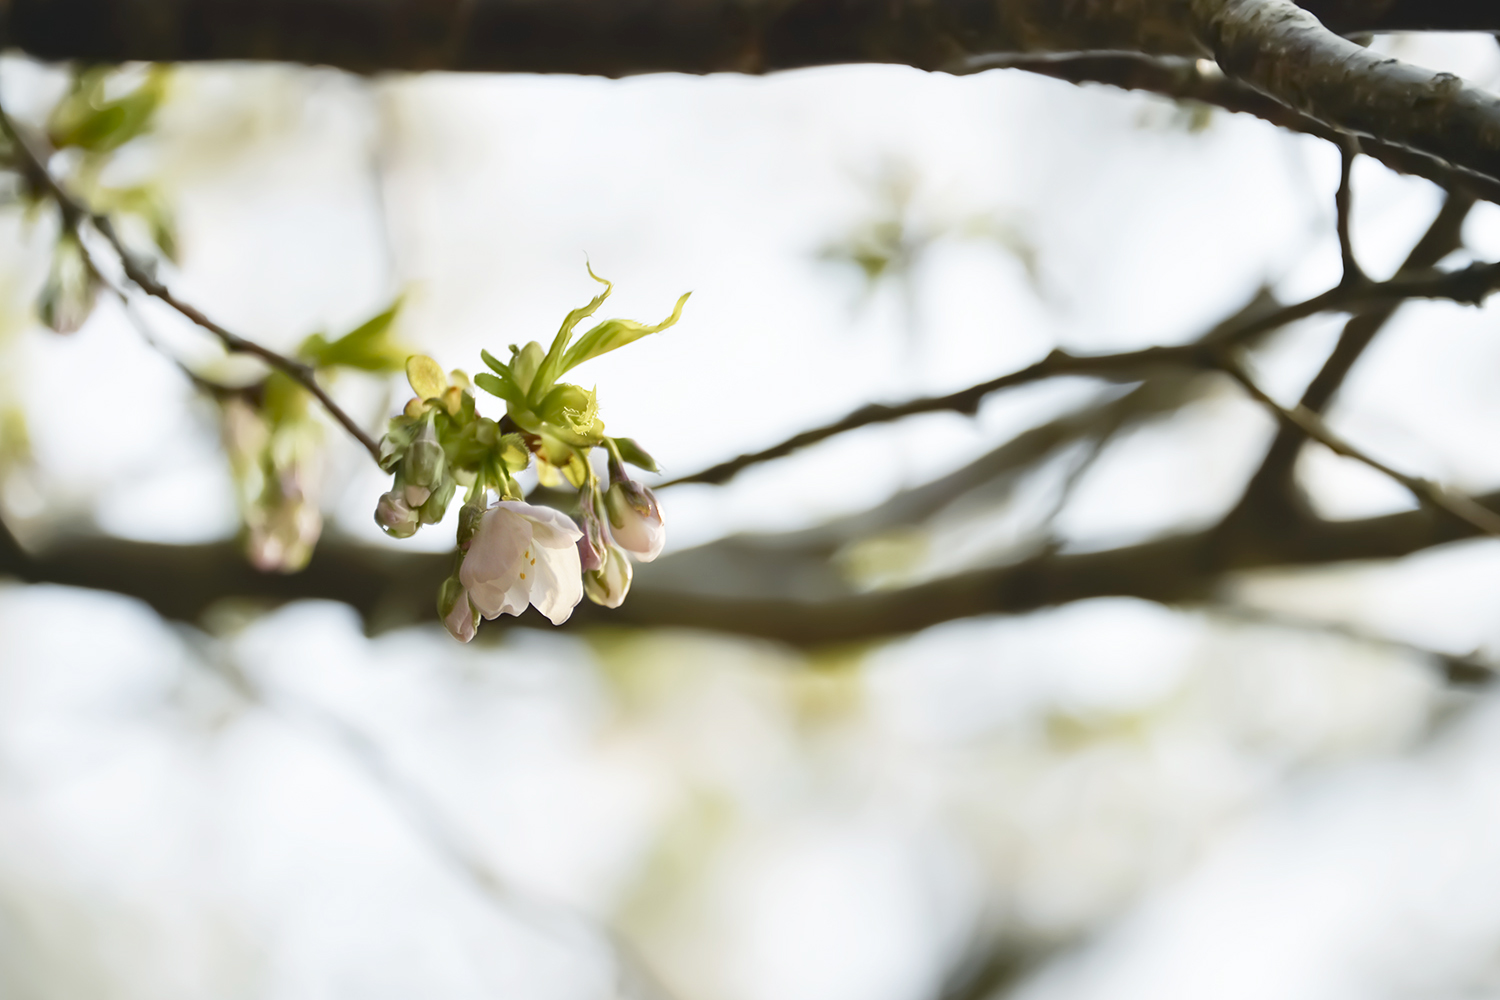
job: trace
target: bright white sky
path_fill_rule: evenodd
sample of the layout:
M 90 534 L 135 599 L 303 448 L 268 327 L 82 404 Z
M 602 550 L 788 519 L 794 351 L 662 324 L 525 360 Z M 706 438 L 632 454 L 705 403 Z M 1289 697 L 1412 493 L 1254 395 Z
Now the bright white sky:
M 525 895 L 622 921 L 685 1000 L 905 1000 L 923 995 L 980 920 L 1039 936 L 1097 935 L 1082 964 L 1059 964 L 1026 988 L 1025 997 L 1491 995 L 1500 894 L 1492 760 L 1500 721 L 1485 707 L 1432 747 L 1398 760 L 1447 702 L 1418 668 L 1388 653 L 1292 635 L 1242 633 L 1136 602 L 1094 602 L 1016 621 L 953 624 L 876 653 L 863 674 L 799 681 L 804 665 L 784 653 L 689 636 L 583 645 L 526 635 L 493 650 L 457 650 L 429 629 L 366 640 L 341 608 L 290 607 L 212 643 L 117 599 L 44 589 L 0 591 L 0 982 L 21 996 L 56 997 L 64 981 L 94 996 L 608 996 L 610 972 L 585 921 L 530 902 L 498 916 L 443 866 L 308 706 L 335 713 L 370 734 Z M 695 293 L 678 328 L 591 364 L 610 430 L 637 437 L 675 474 L 766 443 L 867 401 L 956 388 L 1030 362 L 1056 344 L 1095 352 L 1187 339 L 1273 278 L 1286 296 L 1315 293 L 1337 276 L 1329 208 L 1338 162 L 1331 150 L 1226 115 L 1192 136 L 1164 103 L 1001 72 L 965 80 L 865 66 L 752 78 L 624 80 L 434 77 L 364 85 L 329 72 L 186 70 L 162 127 L 162 163 L 182 221 L 184 266 L 173 286 L 234 329 L 282 347 L 319 328 L 345 329 L 407 288 L 406 336 L 450 366 L 477 368 L 478 349 L 547 336 L 591 291 L 583 254 L 618 287 L 604 313 L 654 321 L 688 288 Z M 40 474 L 4 498 L 24 529 L 76 517 L 129 537 L 189 542 L 233 533 L 232 495 L 205 412 L 175 372 L 109 307 L 73 338 L 9 333 L 7 385 L 31 412 Z M 1475 489 L 1500 482 L 1493 313 L 1432 305 L 1394 324 L 1342 400 L 1336 425 L 1392 462 Z M 739 530 L 788 528 L 858 508 L 956 463 L 1086 391 L 1061 384 L 993 403 L 977 421 L 942 415 L 855 436 L 717 488 L 664 494 L 674 548 Z M 1062 521 L 1076 545 L 1110 544 L 1213 515 L 1233 494 L 1269 424 L 1229 391 L 1182 420 L 1126 439 L 1086 480 Z M 1390 634 L 1461 651 L 1495 643 L 1500 550 L 1476 544 L 1388 570 L 1247 583 L 1246 595 L 1268 606 L 1371 623 Z M 919 270 L 916 344 L 893 290 L 863 303 L 855 276 L 815 258 L 874 211 L 873 181 L 890 164 L 919 179 L 911 219 L 930 232 L 989 214 L 1026 234 L 1041 259 L 1041 295 L 994 242 L 942 239 Z M 1368 269 L 1386 274 L 1437 205 L 1426 186 L 1360 166 L 1355 236 Z M 1329 455 L 1306 467 L 1317 502 L 1343 516 L 1401 508 L 1407 497 Z M 383 544 L 369 517 L 381 479 L 345 447 L 332 473 L 335 529 Z M 1265 361 L 1265 383 L 1290 397 L 1337 331 L 1327 322 L 1300 327 Z M 1403 54 L 1492 83 L 1500 61 L 1489 39 L 1430 39 Z M 247 707 L 195 662 L 232 661 L 275 694 L 277 713 Z M 21 107 L 46 99 L 48 79 L 8 62 L 0 86 Z M 15 223 L 6 221 L 5 273 L 22 286 L 40 276 Z M 193 357 L 213 356 L 203 338 L 147 306 L 162 336 Z M 1468 231 L 1477 252 L 1500 257 L 1500 215 L 1485 207 Z M 663 902 L 641 887 L 642 872 L 678 863 L 681 882 Z M 1077 724 L 1110 735 L 1059 751 L 1056 728 Z M 375 386 L 340 387 L 373 419 L 383 402 Z M 66 942 L 83 940 L 97 967 L 74 962 Z

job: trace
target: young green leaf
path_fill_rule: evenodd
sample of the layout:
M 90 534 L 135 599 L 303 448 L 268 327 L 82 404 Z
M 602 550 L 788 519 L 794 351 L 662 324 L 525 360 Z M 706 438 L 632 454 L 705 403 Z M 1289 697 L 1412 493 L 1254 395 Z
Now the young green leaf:
M 547 354 L 528 388 L 529 397 L 536 399 L 548 391 L 566 369 L 564 361 L 573 330 L 579 322 L 593 314 L 612 292 L 612 283 L 594 274 L 590 264 L 585 264 L 591 278 L 605 286 L 604 290 L 586 305 L 570 312 L 565 319 Z
M 399 297 L 392 305 L 343 336 L 330 342 L 322 334 L 315 334 L 306 339 L 298 349 L 298 355 L 319 367 L 339 366 L 377 373 L 399 372 L 414 352 L 408 347 L 394 340 L 391 333 L 395 319 L 403 302 Z
M 632 320 L 614 319 L 604 321 L 581 336 L 576 344 L 566 352 L 559 375 L 593 358 L 626 345 L 647 335 L 664 330 L 674 325 L 680 318 L 683 308 L 692 292 L 680 296 L 669 317 L 655 325 L 645 325 Z
M 521 392 L 507 373 L 499 374 L 492 374 L 485 371 L 474 375 L 474 382 L 480 388 L 512 404 L 523 407 L 525 403 L 525 394 Z
M 620 437 L 611 439 L 621 459 L 630 464 L 653 473 L 661 471 L 654 459 L 632 439 Z

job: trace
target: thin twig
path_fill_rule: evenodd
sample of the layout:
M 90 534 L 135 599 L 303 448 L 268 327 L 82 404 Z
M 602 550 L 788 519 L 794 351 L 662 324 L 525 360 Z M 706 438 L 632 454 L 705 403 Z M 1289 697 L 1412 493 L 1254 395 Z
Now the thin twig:
M 1345 324 L 1337 343 L 1318 372 L 1305 388 L 1299 404 L 1314 412 L 1324 412 L 1361 356 L 1397 311 L 1401 303 L 1395 302 L 1356 313 Z M 1264 511 L 1297 499 L 1292 486 L 1293 469 L 1305 438 L 1293 428 L 1284 425 L 1268 449 L 1260 467 L 1247 485 L 1240 507 L 1242 512 L 1255 508 Z M 1463 225 L 1476 201 L 1467 194 L 1450 193 L 1439 212 L 1423 235 L 1412 248 L 1397 274 L 1406 275 L 1419 273 L 1433 266 L 1462 244 Z
M 522 915 L 563 942 L 569 925 L 583 929 L 607 952 L 624 982 L 621 994 L 668 998 L 664 987 L 631 946 L 609 928 L 561 903 L 513 883 L 487 863 L 430 792 L 403 774 L 384 747 L 375 738 L 328 709 L 304 699 L 285 697 L 253 679 L 230 654 L 207 649 L 200 661 L 249 702 L 270 713 L 301 722 L 339 746 L 374 786 L 386 795 L 411 832 L 503 915 Z
M 1335 195 L 1336 219 L 1336 228 L 1340 249 L 1342 272 L 1342 285 L 1361 285 L 1367 283 L 1368 279 L 1360 267 L 1354 254 L 1350 229 L 1352 208 L 1352 167 L 1360 151 L 1359 140 L 1353 136 L 1343 136 L 1338 144 L 1341 158 L 1340 182 Z
M 1477 686 L 1490 684 L 1496 679 L 1497 667 L 1480 656 L 1478 650 L 1468 654 L 1454 654 L 1366 631 L 1347 623 L 1299 616 L 1241 604 L 1213 603 L 1202 606 L 1202 610 L 1211 615 L 1232 619 L 1243 623 L 1323 633 L 1359 643 L 1430 659 L 1440 666 L 1446 680 L 1454 685 Z
M 829 438 L 867 426 L 932 412 L 954 412 L 974 416 L 985 398 L 995 392 L 1051 378 L 1072 375 L 1132 382 L 1151 369 L 1171 366 L 1216 367 L 1219 354 L 1286 325 L 1328 311 L 1353 311 L 1365 305 L 1398 302 L 1413 298 L 1447 299 L 1476 306 L 1500 284 L 1500 264 L 1474 264 L 1458 271 L 1402 274 L 1383 282 L 1341 284 L 1308 299 L 1267 313 L 1218 326 L 1195 343 L 1172 347 L 1156 347 L 1110 355 L 1076 356 L 1058 349 L 1028 367 L 947 395 L 919 398 L 900 404 L 869 404 L 833 422 L 800 433 L 766 449 L 745 454 L 690 475 L 671 479 L 656 488 L 690 484 L 722 484 L 750 466 L 778 459 Z
M 1239 362 L 1226 357 L 1220 363 L 1220 368 L 1237 381 L 1247 392 L 1281 421 L 1340 455 L 1362 463 L 1402 485 L 1420 501 L 1448 512 L 1484 534 L 1500 537 L 1500 515 L 1479 504 L 1467 495 L 1450 490 L 1435 482 L 1406 474 L 1362 451 L 1334 433 L 1319 414 L 1301 405 L 1289 409 L 1280 405 L 1255 383 Z
M 76 231 L 86 221 L 109 243 L 118 257 L 126 277 L 144 292 L 160 300 L 192 322 L 216 336 L 229 352 L 253 355 L 287 376 L 315 397 L 327 412 L 379 462 L 379 446 L 346 411 L 341 408 L 317 382 L 315 368 L 236 334 L 214 321 L 195 307 L 178 298 L 144 266 L 125 245 L 108 215 L 91 211 L 61 186 L 16 127 L 4 108 L 0 106 L 0 127 L 11 139 L 20 154 L 28 178 L 41 187 L 58 206 L 65 225 Z

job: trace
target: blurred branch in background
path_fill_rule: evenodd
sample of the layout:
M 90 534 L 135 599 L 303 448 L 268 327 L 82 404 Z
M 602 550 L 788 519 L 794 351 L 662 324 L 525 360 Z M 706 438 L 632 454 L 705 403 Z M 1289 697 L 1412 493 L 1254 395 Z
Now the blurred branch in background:
M 248 674 L 228 651 L 205 643 L 201 663 L 220 677 L 239 696 L 264 711 L 282 717 L 313 732 L 321 740 L 337 747 L 390 803 L 412 833 L 485 901 L 504 915 L 518 917 L 532 927 L 560 939 L 562 944 L 591 952 L 613 971 L 614 987 L 624 1000 L 672 1000 L 657 977 L 647 969 L 634 949 L 611 930 L 556 901 L 546 899 L 503 877 L 481 856 L 474 839 L 463 835 L 435 798 L 404 773 L 381 742 L 323 706 L 273 690 Z
M 147 294 L 162 301 L 193 323 L 216 336 L 229 352 L 251 355 L 289 378 L 315 397 L 325 410 L 378 462 L 380 457 L 379 446 L 328 394 L 318 383 L 315 366 L 286 356 L 228 330 L 191 305 L 176 297 L 155 275 L 155 267 L 144 264 L 122 241 L 108 215 L 95 212 L 78 201 L 54 179 L 41 157 L 32 149 L 29 141 L 17 128 L 6 111 L 0 106 L 0 126 L 18 154 L 24 176 L 55 203 L 62 215 L 64 226 L 82 243 L 81 227 L 87 224 L 100 234 L 115 253 L 126 277 Z

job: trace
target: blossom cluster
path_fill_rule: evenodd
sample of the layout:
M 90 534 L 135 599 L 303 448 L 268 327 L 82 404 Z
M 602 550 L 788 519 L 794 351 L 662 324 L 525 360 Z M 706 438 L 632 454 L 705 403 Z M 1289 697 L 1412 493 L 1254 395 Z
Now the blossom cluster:
M 629 477 L 626 464 L 657 472 L 654 459 L 630 438 L 606 436 L 595 392 L 559 379 L 582 363 L 675 324 L 689 295 L 682 295 L 670 316 L 654 326 L 620 318 L 602 321 L 574 339 L 574 329 L 598 309 L 613 287 L 590 270 L 589 275 L 606 287 L 587 305 L 570 312 L 548 348 L 535 341 L 511 348 L 508 361 L 481 351 L 487 370 L 471 378 L 461 371 L 445 372 L 432 358 L 414 354 L 405 365 L 414 395 L 381 440 L 380 465 L 394 476 L 391 490 L 379 498 L 374 518 L 387 534 L 401 539 L 443 519 L 461 487 L 466 495 L 458 516 L 455 570 L 438 591 L 438 610 L 449 632 L 466 643 L 475 635 L 479 620 L 520 614 L 531 605 L 556 625 L 565 622 L 583 597 L 611 609 L 623 603 L 632 581 L 632 560 L 652 561 L 664 545 L 663 515 L 651 490 Z M 533 466 L 539 486 L 557 488 L 566 483 L 569 491 L 548 490 L 553 497 L 567 496 L 569 510 L 525 501 L 517 476 Z M 505 414 L 497 420 L 478 413 L 476 389 L 505 401 Z M 595 452 L 601 454 L 606 476 L 596 467 Z

